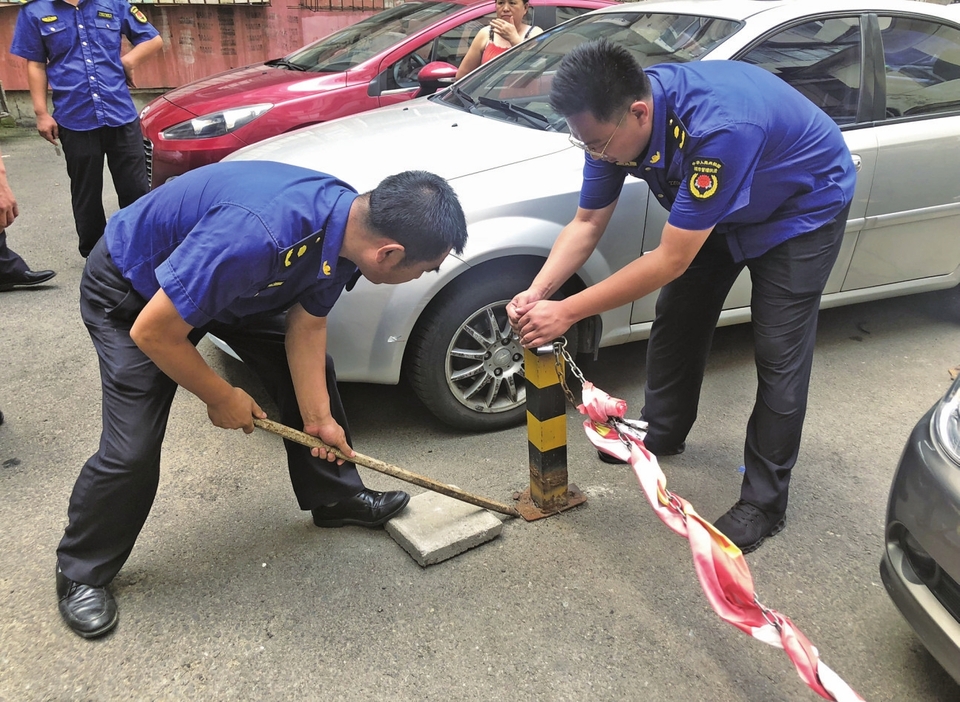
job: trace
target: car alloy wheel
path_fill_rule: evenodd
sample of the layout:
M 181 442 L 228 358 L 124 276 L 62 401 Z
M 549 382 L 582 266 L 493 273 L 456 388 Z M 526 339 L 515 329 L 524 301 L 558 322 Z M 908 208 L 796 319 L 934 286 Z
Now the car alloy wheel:
M 457 329 L 447 349 L 445 374 L 448 387 L 455 398 L 465 406 L 479 412 L 502 412 L 517 408 L 525 403 L 525 390 L 523 382 L 523 364 L 524 352 L 517 334 L 510 326 L 506 312 L 507 299 L 494 302 L 480 309 Z
M 520 425 L 526 417 L 523 363 L 524 351 L 507 318 L 506 306 L 515 295 L 527 289 L 538 269 L 501 263 L 496 266 L 477 269 L 472 277 L 457 282 L 432 301 L 418 323 L 407 349 L 405 374 L 416 394 L 432 413 L 446 424 L 470 431 L 489 431 Z M 568 348 L 577 349 L 577 326 L 567 332 Z M 562 290 L 557 296 L 568 294 L 573 290 Z
M 408 377 L 417 395 L 434 414 L 447 424 L 472 431 L 486 431 L 515 425 L 523 421 L 525 414 L 525 390 L 523 380 L 523 349 L 507 318 L 506 306 L 515 294 L 525 289 L 515 283 L 509 286 L 498 276 L 483 279 L 474 284 L 464 283 L 445 293 L 425 312 L 413 335 L 408 353 Z

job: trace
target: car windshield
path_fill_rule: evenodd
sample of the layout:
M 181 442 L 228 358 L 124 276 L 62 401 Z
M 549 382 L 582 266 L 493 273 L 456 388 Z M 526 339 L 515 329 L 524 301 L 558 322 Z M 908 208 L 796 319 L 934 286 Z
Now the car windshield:
M 404 39 L 437 22 L 463 9 L 463 5 L 444 2 L 405 2 L 377 14 L 309 45 L 277 61 L 268 63 L 311 72 L 339 72 L 351 69 Z
M 525 42 L 499 59 L 481 67 L 435 99 L 471 112 L 551 131 L 567 131 L 565 120 L 550 108 L 548 98 L 551 82 L 563 57 L 580 44 L 604 37 L 627 48 L 644 68 L 658 63 L 691 61 L 699 59 L 738 30 L 743 23 L 718 18 L 690 15 L 653 13 L 604 13 L 581 17 Z

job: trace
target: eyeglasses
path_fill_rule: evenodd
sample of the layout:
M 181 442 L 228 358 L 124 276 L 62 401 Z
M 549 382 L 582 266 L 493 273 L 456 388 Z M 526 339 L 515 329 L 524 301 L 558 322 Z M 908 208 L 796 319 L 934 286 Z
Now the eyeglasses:
M 602 149 L 598 152 L 591 148 L 584 142 L 576 138 L 571 134 L 569 138 L 570 143 L 576 147 L 584 151 L 594 160 L 602 160 L 608 147 L 616 133 L 619 129 L 630 110 L 628 109 L 621 117 L 612 133 L 605 143 Z

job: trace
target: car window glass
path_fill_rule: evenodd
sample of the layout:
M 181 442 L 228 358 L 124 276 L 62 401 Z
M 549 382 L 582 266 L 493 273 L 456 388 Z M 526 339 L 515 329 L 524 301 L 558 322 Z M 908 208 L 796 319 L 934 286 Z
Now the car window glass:
M 692 61 L 704 55 L 737 30 L 742 25 L 733 21 L 693 15 L 613 13 L 576 17 L 560 31 L 550 30 L 530 39 L 497 59 L 482 66 L 458 83 L 459 91 L 447 91 L 437 98 L 456 106 L 464 106 L 458 93 L 466 93 L 480 103 L 469 108 L 478 114 L 536 127 L 537 120 L 504 109 L 503 105 L 492 107 L 488 101 L 507 101 L 513 106 L 531 111 L 543 118 L 540 122 L 548 124 L 550 129 L 567 132 L 565 120 L 554 112 L 547 103 L 551 82 L 563 58 L 578 45 L 603 37 L 622 45 L 629 50 L 644 68 L 657 63 Z
M 879 17 L 886 70 L 886 115 L 891 118 L 947 112 L 960 111 L 960 30 L 938 23 L 906 17 Z
M 560 24 L 592 10 L 589 8 L 585 8 L 566 6 L 558 6 L 556 9 L 556 24 Z
M 420 69 L 431 61 L 431 56 L 436 41 L 431 41 L 423 45 L 413 52 L 396 61 L 387 71 L 386 90 L 419 88 L 418 76 Z
M 463 5 L 441 2 L 411 2 L 395 6 L 311 44 L 285 57 L 285 61 L 314 72 L 339 72 L 349 70 L 409 36 L 462 9 Z
M 822 109 L 840 125 L 856 121 L 861 79 L 860 23 L 857 17 L 818 19 L 779 32 L 748 52 L 741 60 L 757 65 L 777 75 L 797 89 Z
M 484 16 L 467 22 L 441 35 L 437 40 L 436 51 L 432 60 L 446 62 L 457 67 L 466 54 L 475 36 L 495 18 L 495 13 L 491 12 Z

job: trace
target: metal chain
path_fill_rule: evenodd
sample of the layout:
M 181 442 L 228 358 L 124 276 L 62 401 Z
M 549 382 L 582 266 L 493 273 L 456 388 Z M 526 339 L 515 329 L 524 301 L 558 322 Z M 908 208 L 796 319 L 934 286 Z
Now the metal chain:
M 555 367 L 563 390 L 570 403 L 576 406 L 577 402 L 567 384 L 563 366 L 564 360 L 574 376 L 582 385 L 587 382 L 583 374 L 566 348 L 567 342 L 566 337 L 559 337 L 553 344 L 555 359 Z M 775 628 L 778 632 L 782 632 L 782 624 L 775 612 L 762 604 L 759 600 L 758 595 L 754 592 L 754 603 L 760 610 L 766 622 Z M 669 508 L 679 514 L 685 523 L 688 517 L 679 498 L 664 486 L 663 490 L 667 498 Z M 611 417 L 609 423 L 613 428 L 617 429 L 622 442 L 629 447 L 632 445 L 622 430 L 624 422 L 616 417 Z
M 555 358 L 555 366 L 561 386 L 568 401 L 574 406 L 578 405 L 576 398 L 568 386 L 566 379 L 566 375 L 563 368 L 563 362 L 565 361 L 572 374 L 581 384 L 581 386 L 587 382 L 582 372 L 576 364 L 572 356 L 566 349 L 567 341 L 565 337 L 561 336 L 553 343 Z
M 566 381 L 566 376 L 563 365 L 563 361 L 566 360 L 571 364 L 571 369 L 575 368 L 572 359 L 566 349 L 566 341 L 565 337 L 559 337 L 553 344 L 555 360 L 555 367 L 559 380 L 560 384 L 567 399 L 571 405 L 576 406 L 577 402 Z M 574 371 L 575 376 L 578 371 Z
M 585 377 L 566 348 L 567 341 L 564 336 L 554 341 L 555 365 L 562 388 L 568 400 L 576 407 L 577 403 L 567 384 L 561 358 L 568 364 L 572 374 L 582 385 L 587 382 Z M 608 425 L 616 429 L 621 441 L 628 448 L 632 448 L 632 443 L 626 437 L 626 433 L 632 433 L 634 427 L 616 417 L 609 417 Z M 679 498 L 664 487 L 663 489 L 667 498 L 669 507 L 679 515 L 686 523 L 687 517 Z
M 782 633 L 782 626 L 780 620 L 773 611 L 763 605 L 759 600 L 758 595 L 754 592 L 754 604 L 760 609 L 763 616 L 767 623 L 774 627 L 777 631 Z

